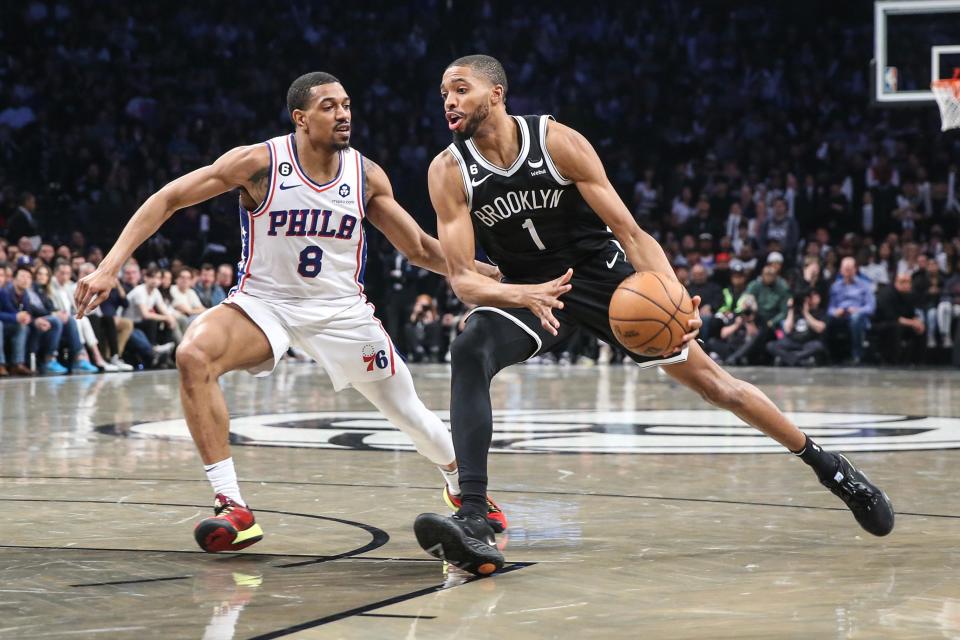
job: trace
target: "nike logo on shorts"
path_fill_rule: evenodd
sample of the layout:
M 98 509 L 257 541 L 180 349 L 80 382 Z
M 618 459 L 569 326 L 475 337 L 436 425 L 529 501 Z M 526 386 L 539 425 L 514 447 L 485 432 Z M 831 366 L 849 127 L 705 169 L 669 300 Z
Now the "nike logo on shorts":
M 616 262 L 620 254 L 617 252 L 610 261 L 606 263 L 606 264 L 608 268 L 612 268 Z
M 282 190 L 286 190 L 294 188 L 301 186 L 300 184 L 288 185 L 283 184 L 285 183 L 281 183 L 278 187 Z

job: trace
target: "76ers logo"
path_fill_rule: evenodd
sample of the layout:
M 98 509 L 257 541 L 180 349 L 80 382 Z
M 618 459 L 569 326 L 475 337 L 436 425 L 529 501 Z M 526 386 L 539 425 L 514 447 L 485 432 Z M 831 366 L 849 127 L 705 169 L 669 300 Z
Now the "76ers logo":
M 380 369 L 385 369 L 389 363 L 385 350 L 381 350 L 377 351 L 372 345 L 364 345 L 362 352 L 362 359 L 365 364 L 367 364 L 367 371 L 372 372 L 375 366 Z

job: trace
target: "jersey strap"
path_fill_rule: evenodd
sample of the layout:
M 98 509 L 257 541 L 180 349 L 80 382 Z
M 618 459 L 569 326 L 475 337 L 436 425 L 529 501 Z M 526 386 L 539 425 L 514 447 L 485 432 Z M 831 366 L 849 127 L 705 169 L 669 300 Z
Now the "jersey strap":
M 473 195 L 473 189 L 466 162 L 458 147 L 452 143 L 448 146 L 448 150 L 456 160 L 461 173 L 464 191 L 467 199 L 468 208 L 472 209 Z
M 568 185 L 573 184 L 573 181 L 568 179 L 561 175 L 555 165 L 547 147 L 546 141 L 548 130 L 548 122 L 555 119 L 550 115 L 541 115 L 539 119 L 539 141 L 544 159 L 548 170 L 553 178 L 561 185 Z

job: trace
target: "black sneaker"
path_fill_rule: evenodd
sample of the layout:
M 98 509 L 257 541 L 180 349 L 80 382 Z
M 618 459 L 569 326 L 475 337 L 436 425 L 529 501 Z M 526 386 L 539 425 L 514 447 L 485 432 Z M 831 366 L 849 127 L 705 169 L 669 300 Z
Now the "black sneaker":
M 841 499 L 853 513 L 858 523 L 867 531 L 876 536 L 884 536 L 890 533 L 894 526 L 894 512 L 891 502 L 884 492 L 870 482 L 867 476 L 853 466 L 845 456 L 837 454 L 838 468 L 833 478 L 820 482 L 835 495 Z
M 418 543 L 429 554 L 475 575 L 482 576 L 489 575 L 502 568 L 504 563 L 504 557 L 496 547 L 493 529 L 484 517 L 477 515 L 444 517 L 434 513 L 425 513 L 418 516 L 414 525 L 414 530 Z

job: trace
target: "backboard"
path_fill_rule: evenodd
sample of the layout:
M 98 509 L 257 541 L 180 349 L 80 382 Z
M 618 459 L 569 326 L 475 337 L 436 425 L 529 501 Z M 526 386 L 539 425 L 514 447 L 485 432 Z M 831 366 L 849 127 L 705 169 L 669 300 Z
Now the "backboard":
M 960 67 L 960 0 L 876 0 L 874 4 L 874 57 L 872 65 L 873 87 L 872 100 L 880 106 L 905 105 L 920 105 L 936 101 L 929 85 L 934 80 L 952 77 L 954 68 Z

